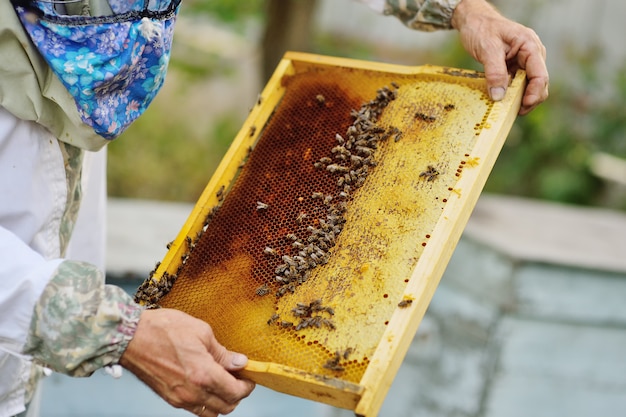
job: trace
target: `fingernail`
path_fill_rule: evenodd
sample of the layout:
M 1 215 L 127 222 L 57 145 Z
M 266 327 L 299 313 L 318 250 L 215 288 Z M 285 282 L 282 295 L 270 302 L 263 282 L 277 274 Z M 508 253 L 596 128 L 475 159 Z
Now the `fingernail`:
M 490 90 L 490 95 L 492 100 L 495 101 L 500 101 L 504 98 L 506 89 L 502 87 L 492 87 Z
M 242 367 L 246 365 L 248 361 L 248 360 L 247 356 L 239 353 L 234 353 L 232 357 L 232 361 L 231 362 L 234 367 Z

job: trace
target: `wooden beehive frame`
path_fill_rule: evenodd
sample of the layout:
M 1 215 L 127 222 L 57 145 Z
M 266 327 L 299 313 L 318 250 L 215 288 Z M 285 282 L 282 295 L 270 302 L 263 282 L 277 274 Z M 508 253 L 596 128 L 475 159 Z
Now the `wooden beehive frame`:
M 445 205 L 427 246 L 422 253 L 406 286 L 405 293 L 414 303 L 411 309 L 398 308 L 389 319 L 388 325 L 362 378 L 358 384 L 335 378 L 316 375 L 275 363 L 251 361 L 241 374 L 260 384 L 282 392 L 352 410 L 359 416 L 376 416 L 430 302 L 436 288 L 518 112 L 525 83 L 525 75 L 521 70 L 512 81 L 505 99 L 492 105 L 488 118 L 489 128 L 481 130 L 471 154 L 481 165 L 461 175 L 455 187 L 464 191 Z M 227 189 L 237 176 L 240 165 L 246 160 L 250 148 L 257 140 L 263 126 L 270 118 L 284 93 L 283 77 L 312 69 L 337 66 L 406 76 L 416 74 L 441 74 L 469 82 L 474 86 L 484 82 L 484 78 L 476 76 L 475 72 L 430 66 L 410 67 L 290 52 L 285 55 L 249 115 L 166 255 L 154 275 L 175 274 L 186 249 L 186 238 L 198 234 L 209 211 L 218 204 L 222 190 Z

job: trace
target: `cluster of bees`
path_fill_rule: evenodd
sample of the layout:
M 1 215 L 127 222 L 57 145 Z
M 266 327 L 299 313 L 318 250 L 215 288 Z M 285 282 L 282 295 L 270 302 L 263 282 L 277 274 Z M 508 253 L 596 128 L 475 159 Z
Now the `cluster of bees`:
M 143 281 L 137 290 L 134 296 L 134 302 L 146 305 L 148 309 L 158 308 L 158 303 L 161 298 L 170 291 L 178 275 L 171 275 L 166 272 L 162 278 L 158 280 L 154 277 L 155 273 L 161 262 L 157 262 L 154 269 L 151 271 L 147 280 Z
M 313 225 L 307 226 L 308 237 L 302 240 L 294 234 L 287 235 L 296 254 L 292 256 L 282 255 L 282 262 L 276 267 L 274 281 L 280 285 L 275 293 L 278 298 L 288 293 L 294 293 L 297 286 L 307 281 L 313 268 L 328 263 L 330 256 L 330 250 L 334 245 L 344 226 L 345 220 L 343 216 L 347 208 L 347 201 L 354 190 L 362 186 L 371 168 L 376 165 L 373 155 L 379 143 L 394 135 L 398 137 L 402 134 L 398 128 L 385 129 L 376 124 L 379 117 L 386 106 L 396 98 L 397 85 L 392 83 L 393 89 L 386 87 L 379 89 L 375 98 L 361 106 L 358 111 L 354 110 L 350 113 L 354 120 L 344 135 L 336 134 L 337 145 L 331 149 L 331 155 L 323 157 L 314 163 L 314 167 L 336 176 L 337 191 L 334 195 L 315 192 L 309 197 L 319 201 L 321 206 L 325 207 L 326 218 L 317 218 Z M 256 294 L 262 296 L 269 294 L 269 289 L 265 283 L 257 289 Z M 272 247 L 265 247 L 264 254 L 270 256 L 280 256 Z M 308 217 L 308 213 L 300 213 L 296 219 L 297 224 L 301 224 Z M 261 202 L 257 202 L 257 210 L 264 210 L 268 206 Z M 312 324 L 326 324 L 315 322 Z
M 343 216 L 347 208 L 347 201 L 354 190 L 362 186 L 371 168 L 377 165 L 373 157 L 379 143 L 393 136 L 398 141 L 402 134 L 398 128 L 385 129 L 376 124 L 379 117 L 386 106 L 396 98 L 397 85 L 392 83 L 393 90 L 387 87 L 379 89 L 374 99 L 362 105 L 360 109 L 350 112 L 355 121 L 348 128 L 344 135 L 336 134 L 337 145 L 331 149 L 331 155 L 316 161 L 314 166 L 336 176 L 338 191 L 333 196 L 315 192 L 310 197 L 319 201 L 326 209 L 326 219 L 318 218 L 314 225 L 307 226 L 308 237 L 302 240 L 294 234 L 287 235 L 295 254 L 281 256 L 282 263 L 275 268 L 275 282 L 279 284 L 275 294 L 278 298 L 289 292 L 293 294 L 297 285 L 304 283 L 310 277 L 312 269 L 329 261 L 331 250 L 346 221 Z M 165 272 L 158 280 L 154 275 L 159 266 L 159 262 L 138 289 L 135 295 L 135 301 L 146 305 L 150 308 L 157 308 L 159 300 L 170 291 L 177 278 L 179 272 L 186 262 L 197 241 L 201 236 L 216 213 L 218 206 L 207 214 L 203 227 L 198 233 L 196 239 L 186 238 L 187 249 L 183 254 L 176 274 Z M 316 317 L 305 317 L 295 326 L 298 330 L 310 326 L 335 328 L 331 321 Z M 257 295 L 264 296 L 271 292 L 269 285 L 265 284 L 255 290 Z M 273 248 L 265 247 L 264 254 L 270 256 L 280 256 Z M 224 186 L 215 193 L 219 203 L 224 199 Z M 305 213 L 300 213 L 296 220 L 299 225 L 309 216 Z M 268 210 L 268 205 L 262 202 L 257 202 L 257 210 Z M 323 103 L 323 96 L 317 95 L 316 101 Z
M 321 299 L 317 299 L 308 304 L 302 303 L 297 303 L 295 308 L 291 310 L 293 316 L 300 321 L 297 323 L 288 320 L 277 321 L 281 317 L 277 314 L 274 314 L 268 321 L 268 326 L 276 323 L 283 328 L 293 328 L 297 331 L 308 327 L 317 328 L 326 327 L 333 331 L 336 327 L 330 318 L 334 315 L 334 310 L 330 307 L 323 306 Z M 324 317 L 325 313 L 329 317 Z
M 353 352 L 353 348 L 347 348 L 344 352 L 336 351 L 333 357 L 326 362 L 323 366 L 324 368 L 340 372 L 344 371 L 346 369 L 341 364 L 342 359 L 347 360 L 352 352 Z
M 195 240 L 188 236 L 185 239 L 186 250 L 181 257 L 181 261 L 174 275 L 165 271 L 159 279 L 154 276 L 161 262 L 157 262 L 153 270 L 149 273 L 149 277 L 139 286 L 134 296 L 135 302 L 146 305 L 148 309 L 160 308 L 158 304 L 161 298 L 169 293 L 177 279 L 178 275 L 190 256 L 198 241 L 205 231 L 213 217 L 217 214 L 218 206 L 215 206 L 210 210 L 205 219 L 202 227 L 196 235 Z M 224 186 L 222 186 L 218 191 L 216 195 L 219 202 L 223 201 Z M 174 242 L 169 242 L 166 247 L 169 250 Z

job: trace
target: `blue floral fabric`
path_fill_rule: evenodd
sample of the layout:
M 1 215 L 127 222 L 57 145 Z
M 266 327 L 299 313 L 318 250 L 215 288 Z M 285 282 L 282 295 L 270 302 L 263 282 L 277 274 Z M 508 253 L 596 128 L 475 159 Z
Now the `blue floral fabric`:
M 20 7 L 16 9 L 23 25 L 37 48 L 75 100 L 82 120 L 105 139 L 114 139 L 126 129 L 148 106 L 163 84 L 169 60 L 174 26 L 180 0 L 110 0 L 109 4 L 114 13 L 112 16 L 74 16 L 62 15 L 57 12 L 53 3 L 39 3 L 38 14 Z

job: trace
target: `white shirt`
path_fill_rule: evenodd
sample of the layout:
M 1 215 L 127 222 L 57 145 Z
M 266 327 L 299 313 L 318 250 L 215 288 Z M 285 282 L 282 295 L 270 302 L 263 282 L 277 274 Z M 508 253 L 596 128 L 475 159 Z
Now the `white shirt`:
M 0 107 L 0 175 L 2 179 L 0 186 L 0 417 L 14 416 L 24 410 L 25 383 L 30 373 L 30 362 L 21 355 L 27 337 L 34 306 L 61 261 L 60 234 L 61 219 L 67 203 L 67 182 L 63 156 L 56 138 L 44 128 L 33 122 L 21 120 Z M 87 188 L 95 198 L 85 200 L 97 217 L 86 220 L 86 212 L 82 210 L 72 239 L 81 239 L 81 230 L 88 229 L 86 235 L 97 237 L 85 254 L 85 245 L 76 245 L 83 249 L 83 253 L 75 253 L 77 257 L 99 264 L 103 263 L 103 222 L 99 220 L 104 218 L 104 172 L 103 158 L 97 158 L 92 164 L 98 168 L 92 175 L 85 175 L 83 179 L 99 187 Z

